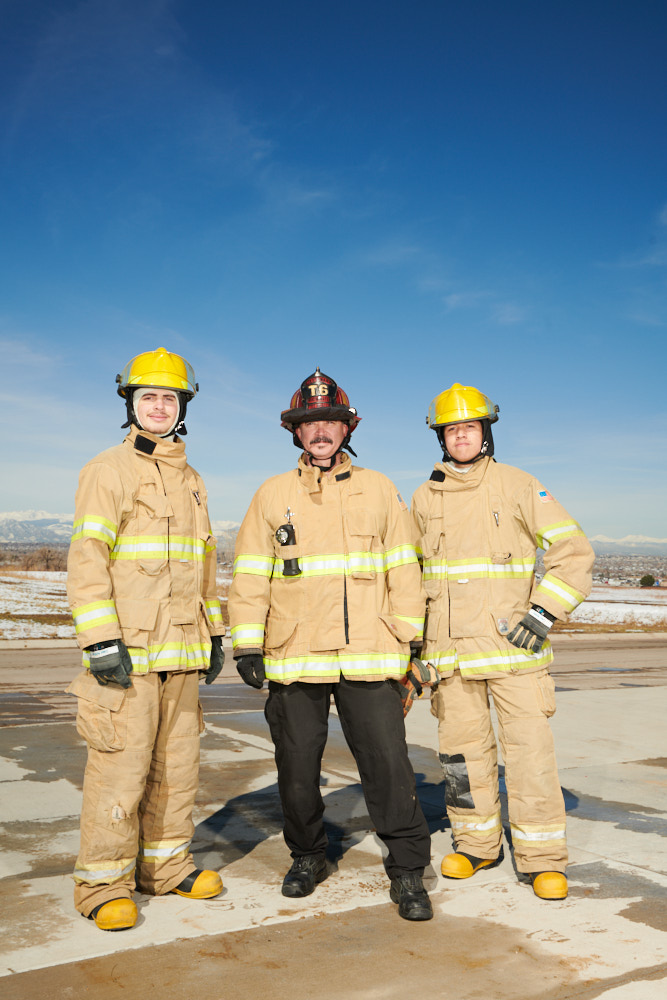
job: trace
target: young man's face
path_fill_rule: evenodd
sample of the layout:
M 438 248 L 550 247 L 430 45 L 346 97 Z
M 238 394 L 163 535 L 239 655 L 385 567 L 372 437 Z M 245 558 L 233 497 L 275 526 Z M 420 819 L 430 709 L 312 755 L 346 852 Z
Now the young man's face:
M 446 425 L 444 429 L 444 437 L 446 448 L 455 463 L 466 463 L 473 459 L 479 454 L 483 440 L 483 428 L 480 420 Z
M 337 452 L 346 436 L 348 429 L 348 425 L 342 421 L 315 421 L 299 424 L 296 429 L 296 434 L 304 448 L 308 452 L 317 460 L 325 461 L 333 456 Z
M 179 401 L 176 392 L 169 390 L 153 389 L 145 394 L 137 401 L 135 410 L 138 420 L 142 428 L 157 435 L 165 434 L 175 423 L 179 410 Z

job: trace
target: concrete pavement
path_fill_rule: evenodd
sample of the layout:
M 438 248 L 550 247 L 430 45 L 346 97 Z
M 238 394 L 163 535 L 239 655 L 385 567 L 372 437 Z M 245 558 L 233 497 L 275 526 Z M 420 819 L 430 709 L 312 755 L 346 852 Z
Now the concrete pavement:
M 439 876 L 439 859 L 451 849 L 433 721 L 426 702 L 417 703 L 407 719 L 408 739 L 421 799 L 433 833 L 433 866 L 426 877 L 437 915 L 429 924 L 408 925 L 398 918 L 381 864 L 382 846 L 371 829 L 354 764 L 334 715 L 322 773 L 330 840 L 331 876 L 306 900 L 287 900 L 280 893 L 280 880 L 290 862 L 282 838 L 272 748 L 262 713 L 265 696 L 240 684 L 230 664 L 217 684 L 201 688 L 206 717 L 194 852 L 199 865 L 221 870 L 226 891 L 214 901 L 137 897 L 140 919 L 133 931 L 105 934 L 73 911 L 70 873 L 76 852 L 85 750 L 74 728 L 74 699 L 61 693 L 78 668 L 77 651 L 61 645 L 58 649 L 0 649 L 0 706 L 5 722 L 0 738 L 0 787 L 2 823 L 0 973 L 4 998 L 27 997 L 40 990 L 68 996 L 136 996 L 233 998 L 266 993 L 276 1000 L 363 998 L 388 1000 L 409 995 L 516 1000 L 606 997 L 610 1000 L 663 1000 L 667 994 L 667 757 L 664 720 L 667 712 L 667 635 L 557 637 L 558 712 L 553 720 L 568 818 L 570 896 L 563 902 L 541 902 L 515 874 L 509 849 L 501 865 L 460 883 Z

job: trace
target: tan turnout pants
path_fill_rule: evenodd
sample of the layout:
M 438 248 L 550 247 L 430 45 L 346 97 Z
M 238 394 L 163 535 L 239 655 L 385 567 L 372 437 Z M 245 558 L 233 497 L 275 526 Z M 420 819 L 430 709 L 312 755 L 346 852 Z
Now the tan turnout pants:
M 169 892 L 196 868 L 189 849 L 194 831 L 192 815 L 198 783 L 200 733 L 203 727 L 198 697 L 198 671 L 153 673 L 132 676 L 132 687 L 126 690 L 116 685 L 101 686 L 87 671 L 78 676 L 68 690 L 78 697 L 77 729 L 88 745 L 88 760 L 84 776 L 80 850 L 75 869 L 74 906 L 87 917 L 98 904 L 120 897 L 131 897 L 135 885 L 143 892 L 157 896 Z
M 526 674 L 508 674 L 485 680 L 463 680 L 458 671 L 441 682 L 433 696 L 432 709 L 439 719 L 439 752 L 446 780 L 446 803 L 456 850 L 484 859 L 496 859 L 500 853 L 502 832 L 497 763 L 497 748 L 490 714 L 489 693 L 492 697 L 498 720 L 498 736 L 504 760 L 511 835 L 517 871 L 527 873 L 546 871 L 565 872 L 567 861 L 565 808 L 557 770 L 553 739 L 548 719 L 556 711 L 554 682 L 547 670 Z

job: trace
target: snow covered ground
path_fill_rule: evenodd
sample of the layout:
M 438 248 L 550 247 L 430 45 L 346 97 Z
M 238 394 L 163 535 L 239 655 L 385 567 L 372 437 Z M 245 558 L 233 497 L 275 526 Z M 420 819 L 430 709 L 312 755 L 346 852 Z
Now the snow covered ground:
M 69 613 L 65 589 L 66 574 L 62 572 L 7 571 L 0 574 L 0 639 L 51 638 L 74 638 L 74 630 Z M 628 629 L 639 627 L 667 627 L 667 588 L 631 588 L 595 586 L 589 599 L 580 606 L 571 618 L 572 625 L 584 624 L 602 626 L 627 624 Z M 225 595 L 230 581 L 230 571 L 224 568 L 218 574 L 219 594 Z
M 607 624 L 612 625 L 627 624 L 629 629 L 635 626 L 660 626 L 662 623 L 667 631 L 667 588 L 627 588 L 616 586 L 594 586 L 590 596 L 571 616 L 570 622 L 574 625 L 578 623 L 596 625 Z

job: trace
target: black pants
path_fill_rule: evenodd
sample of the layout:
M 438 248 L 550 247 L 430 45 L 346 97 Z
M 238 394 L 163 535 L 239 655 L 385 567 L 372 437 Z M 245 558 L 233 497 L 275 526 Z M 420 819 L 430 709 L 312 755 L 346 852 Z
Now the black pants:
M 330 698 L 333 693 L 345 739 L 356 761 L 371 821 L 389 851 L 385 866 L 390 877 L 409 871 L 422 872 L 430 860 L 430 834 L 416 794 L 415 776 L 408 757 L 401 699 L 396 683 L 391 681 L 368 682 L 347 680 L 342 677 L 337 683 L 293 683 L 287 686 L 270 681 L 265 713 L 275 747 L 279 789 L 284 818 L 284 837 L 293 857 L 309 854 L 324 854 L 327 842 L 323 821 L 324 804 L 320 790 L 321 761 L 327 738 Z

